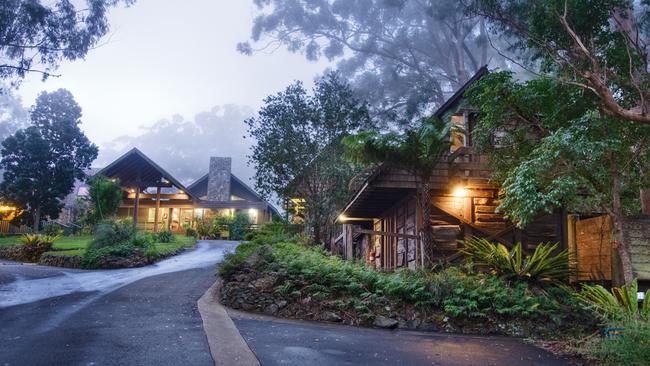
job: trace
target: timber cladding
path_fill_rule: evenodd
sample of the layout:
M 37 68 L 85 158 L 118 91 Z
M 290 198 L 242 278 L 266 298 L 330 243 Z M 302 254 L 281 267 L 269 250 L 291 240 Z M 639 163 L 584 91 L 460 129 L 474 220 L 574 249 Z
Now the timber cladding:
M 630 219 L 624 224 L 629 237 L 630 243 L 630 253 L 633 267 L 635 271 L 637 278 L 641 280 L 650 280 L 650 218 L 646 218 L 634 219 Z
M 579 220 L 575 221 L 575 247 L 571 249 L 576 259 L 578 274 L 577 278 L 579 281 L 602 280 L 612 280 L 612 251 L 611 240 L 612 224 L 609 216 L 600 216 L 592 218 Z

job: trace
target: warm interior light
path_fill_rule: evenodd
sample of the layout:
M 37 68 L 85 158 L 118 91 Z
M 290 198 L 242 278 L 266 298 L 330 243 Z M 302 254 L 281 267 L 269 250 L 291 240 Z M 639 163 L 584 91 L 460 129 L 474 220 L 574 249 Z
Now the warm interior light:
M 467 196 L 467 192 L 465 188 L 461 186 L 458 186 L 453 190 L 452 195 L 456 197 L 463 197 Z
M 180 193 L 178 194 L 182 194 L 185 192 L 182 190 L 177 191 Z

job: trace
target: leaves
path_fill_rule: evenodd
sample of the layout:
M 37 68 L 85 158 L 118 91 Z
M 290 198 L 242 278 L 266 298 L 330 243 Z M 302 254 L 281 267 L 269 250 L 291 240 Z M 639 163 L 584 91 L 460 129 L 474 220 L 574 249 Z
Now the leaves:
M 463 242 L 464 246 L 460 251 L 474 264 L 488 267 L 493 274 L 507 278 L 542 284 L 565 282 L 576 270 L 575 264 L 567 250 L 557 252 L 558 244 L 546 243 L 540 243 L 535 249 L 534 254 L 524 256 L 522 244 L 518 243 L 510 250 L 500 243 L 493 243 L 483 238 L 473 237 Z

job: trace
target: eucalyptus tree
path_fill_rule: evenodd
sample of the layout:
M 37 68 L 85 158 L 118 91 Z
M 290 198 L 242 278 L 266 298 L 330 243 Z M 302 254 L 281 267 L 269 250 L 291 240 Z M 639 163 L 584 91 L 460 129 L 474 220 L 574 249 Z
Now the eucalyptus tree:
M 420 233 L 423 243 L 425 259 L 431 262 L 435 249 L 432 226 L 427 223 L 431 213 L 430 181 L 433 170 L 443 154 L 450 149 L 449 135 L 451 128 L 450 124 L 436 117 L 432 117 L 422 121 L 419 126 L 407 130 L 402 133 L 381 133 L 373 131 L 366 131 L 345 137 L 343 142 L 347 149 L 345 157 L 352 162 L 365 165 L 372 164 L 380 164 L 389 167 L 409 170 L 417 178 L 417 202 L 424 218 L 424 222 Z
M 20 79 L 29 73 L 39 73 L 45 78 L 49 77 L 62 60 L 75 60 L 84 57 L 88 51 L 97 45 L 99 41 L 109 30 L 107 11 L 120 3 L 131 5 L 136 0 L 93 0 L 79 1 L 57 0 L 53 1 L 31 0 L 3 0 L 0 4 L 0 79 L 16 78 Z
M 256 0 L 259 12 L 254 21 L 251 42 L 242 42 L 237 46 L 240 51 L 247 54 L 284 47 L 293 52 L 301 52 L 309 60 L 325 59 L 338 61 L 336 68 L 370 104 L 374 115 L 386 121 L 408 123 L 430 113 L 433 108 L 443 103 L 447 95 L 465 82 L 482 66 L 489 62 L 492 54 L 484 23 L 480 17 L 465 14 L 463 2 L 452 0 L 377 0 L 360 1 L 338 0 Z

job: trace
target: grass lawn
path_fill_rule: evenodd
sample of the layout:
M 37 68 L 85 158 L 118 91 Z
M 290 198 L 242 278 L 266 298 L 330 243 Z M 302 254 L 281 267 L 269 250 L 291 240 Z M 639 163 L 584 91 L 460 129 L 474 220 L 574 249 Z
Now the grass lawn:
M 64 236 L 60 238 L 53 244 L 53 248 L 57 250 L 80 250 L 84 251 L 89 245 L 92 240 L 92 236 L 88 235 L 81 236 Z M 0 237 L 0 245 L 20 245 L 20 235 L 15 235 L 13 236 Z
M 65 256 L 75 256 L 73 255 L 83 256 L 93 239 L 93 235 L 84 235 L 80 236 L 63 236 L 52 245 L 54 250 L 44 253 L 48 255 Z M 190 248 L 194 246 L 196 242 L 195 238 L 182 235 L 175 234 L 172 242 L 168 243 L 154 243 L 156 250 L 161 256 L 163 256 L 182 248 Z M 20 245 L 20 235 L 14 235 L 12 236 L 0 237 L 0 246 L 5 245 Z
M 158 253 L 161 255 L 165 255 L 178 249 L 185 248 L 190 248 L 194 246 L 196 242 L 195 237 L 190 237 L 183 235 L 177 235 L 175 234 L 172 242 L 168 243 L 156 243 L 154 244 Z

